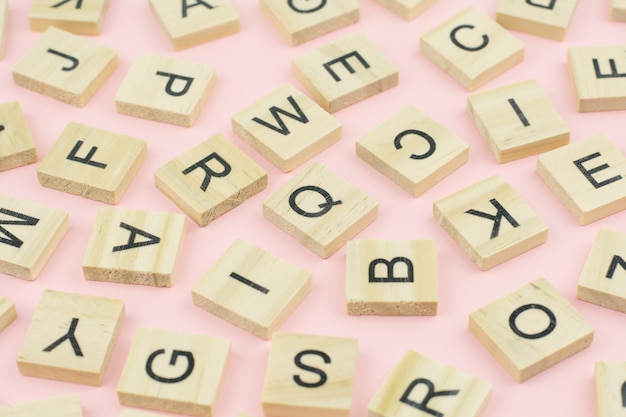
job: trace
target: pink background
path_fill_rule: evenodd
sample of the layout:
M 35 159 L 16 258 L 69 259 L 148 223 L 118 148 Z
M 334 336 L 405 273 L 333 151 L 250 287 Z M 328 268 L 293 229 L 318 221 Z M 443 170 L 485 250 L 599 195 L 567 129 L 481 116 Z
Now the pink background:
M 117 207 L 180 212 L 153 184 L 153 173 L 159 166 L 220 131 L 270 173 L 267 189 L 202 229 L 188 219 L 183 250 L 172 289 L 84 281 L 80 263 L 100 203 L 39 186 L 35 164 L 0 173 L 0 192 L 69 211 L 71 228 L 36 282 L 28 282 L 0 274 L 0 293 L 16 302 L 19 314 L 17 321 L 0 334 L 0 404 L 25 402 L 73 393 L 80 394 L 86 417 L 116 416 L 122 411 L 115 390 L 136 330 L 144 326 L 225 337 L 232 341 L 232 356 L 214 415 L 233 416 L 239 411 L 261 416 L 261 393 L 270 344 L 197 308 L 191 301 L 191 289 L 217 258 L 238 238 L 260 246 L 313 273 L 313 291 L 280 329 L 285 331 L 359 338 L 359 355 L 352 416 L 364 416 L 370 399 L 406 350 L 412 349 L 493 383 L 493 393 L 483 417 L 546 415 L 585 417 L 596 414 L 593 376 L 595 360 L 626 360 L 621 338 L 625 315 L 575 299 L 577 279 L 599 228 L 625 232 L 623 212 L 581 228 L 535 173 L 536 156 L 502 165 L 497 163 L 464 109 L 468 92 L 419 52 L 419 37 L 471 4 L 494 18 L 498 0 L 442 0 L 416 20 L 408 23 L 371 0 L 361 0 L 361 22 L 296 47 L 290 48 L 260 10 L 258 1 L 232 0 L 241 17 L 241 33 L 176 53 L 144 0 L 111 0 L 101 35 L 92 39 L 119 51 L 120 66 L 85 108 L 76 108 L 13 85 L 11 69 L 41 34 L 29 31 L 27 15 L 30 1 L 9 0 L 9 19 L 5 57 L 0 63 L 0 103 L 20 100 L 42 160 L 66 125 L 72 121 L 142 138 L 148 142 L 148 158 Z M 315 158 L 379 202 L 379 218 L 357 238 L 382 239 L 435 239 L 438 247 L 440 305 L 436 317 L 351 317 L 345 314 L 345 248 L 324 261 L 262 218 L 261 202 L 297 172 L 281 173 L 232 132 L 230 117 L 288 81 L 305 92 L 291 71 L 291 59 L 326 43 L 356 31 L 364 31 L 400 70 L 400 86 L 334 113 L 343 125 L 343 139 Z M 466 329 L 469 313 L 541 276 L 546 277 L 597 330 L 591 347 L 525 382 L 518 385 Z M 97 388 L 20 376 L 15 359 L 36 305 L 45 288 L 121 299 L 126 302 L 126 317 L 102 387 Z M 481 272 L 435 221 L 431 213 L 433 202 L 495 173 L 501 174 L 550 227 L 550 237 L 544 245 L 486 272 Z M 409 103 L 414 105 L 470 143 L 470 162 L 420 197 L 411 196 L 356 157 L 354 141 Z M 578 114 L 566 66 L 567 47 L 617 44 L 625 38 L 626 23 L 611 22 L 609 0 L 580 1 L 564 43 L 515 32 L 527 48 L 524 62 L 482 87 L 479 91 L 536 77 L 570 127 L 572 142 L 603 132 L 624 152 L 623 112 Z M 143 51 L 204 63 L 216 68 L 218 81 L 193 128 L 184 128 L 120 115 L 115 112 L 114 96 L 136 56 Z

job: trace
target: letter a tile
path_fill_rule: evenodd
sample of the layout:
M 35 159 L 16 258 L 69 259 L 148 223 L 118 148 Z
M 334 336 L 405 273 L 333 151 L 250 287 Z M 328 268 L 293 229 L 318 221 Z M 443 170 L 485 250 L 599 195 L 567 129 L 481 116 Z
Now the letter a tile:
M 539 36 L 546 38 L 560 41 L 564 39 L 566 33 L 578 2 L 578 0 L 552 0 L 548 1 L 542 0 L 500 0 L 497 10 L 496 21 L 506 28 Z
M 124 301 L 99 297 L 46 290 L 38 305 L 19 352 L 17 362 L 19 371 L 24 375 L 94 386 L 102 385 L 104 375 L 124 317 Z
M 517 382 L 522 382 L 560 362 L 590 345 L 592 341 L 594 331 L 591 326 L 546 279 L 540 278 L 510 294 L 470 314 L 469 319 L 469 329 L 494 357 Z
M 597 361 L 595 367 L 595 381 L 597 408 L 597 417 L 617 417 L 624 413 L 624 405 L 626 402 L 626 362 L 610 361 Z
M 140 328 L 137 332 L 126 361 L 118 386 L 118 399 L 122 405 L 201 417 L 212 417 L 230 354 L 230 341 L 220 338 L 155 329 Z
M 418 415 L 425 415 L 455 417 L 478 417 L 486 406 L 491 394 L 491 384 L 481 379 L 426 357 L 414 351 L 409 350 L 405 353 L 400 361 L 368 404 L 369 417 L 394 417 Z
M 33 0 L 28 16 L 29 18 L 30 29 L 34 31 L 43 31 L 52 26 L 72 33 L 84 35 L 99 35 L 101 30 L 101 25 L 108 6 L 109 0 Z
M 17 317 L 17 312 L 14 303 L 10 299 L 0 296 L 0 332 L 9 326 Z
M 70 395 L 66 396 L 36 401 L 25 403 L 0 406 L 0 417 L 31 417 L 35 416 L 40 417 L 83 417 L 83 413 L 79 396 L 77 395 Z
M 11 102 L 0 105 L 0 171 L 4 171 L 36 162 L 37 158 L 37 153 L 34 141 L 19 102 Z
M 408 21 L 416 19 L 420 15 L 439 0 L 376 0 L 382 5 L 391 11 Z
M 615 21 L 626 21 L 626 0 L 611 0 L 611 19 Z

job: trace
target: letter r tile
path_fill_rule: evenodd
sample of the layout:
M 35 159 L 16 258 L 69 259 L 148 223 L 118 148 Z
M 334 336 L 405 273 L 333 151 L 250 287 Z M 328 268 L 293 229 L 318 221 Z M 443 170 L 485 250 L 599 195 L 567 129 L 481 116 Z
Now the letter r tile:
M 626 362 L 620 361 L 597 361 L 595 365 L 595 385 L 597 408 L 597 417 L 613 417 L 618 416 L 623 413 L 626 400 Z
M 43 31 L 52 26 L 73 33 L 83 35 L 99 35 L 101 30 L 101 24 L 110 0 L 34 0 L 29 11 L 29 19 L 30 29 L 34 31 Z
M 41 417 L 83 417 L 83 412 L 79 396 L 76 394 L 24 403 L 0 406 L 0 416 L 5 417 L 30 417 L 34 416 Z

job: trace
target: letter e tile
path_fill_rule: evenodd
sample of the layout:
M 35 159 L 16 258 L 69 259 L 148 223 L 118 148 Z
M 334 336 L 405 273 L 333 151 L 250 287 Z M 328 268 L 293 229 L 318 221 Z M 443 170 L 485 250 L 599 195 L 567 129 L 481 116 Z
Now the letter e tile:
M 496 13 L 496 21 L 506 28 L 535 35 L 554 40 L 563 40 L 579 0 L 552 0 L 547 2 L 543 1 L 538 2 L 534 1 L 514 0 L 500 0 Z
M 17 317 L 17 312 L 14 303 L 10 299 L 0 296 L 0 332 L 9 326 Z
M 79 396 L 76 394 L 25 403 L 0 406 L 0 417 L 31 417 L 35 416 L 40 417 L 83 417 L 83 411 L 81 405 Z
M 376 0 L 382 5 L 391 11 L 408 21 L 414 20 L 415 19 L 438 1 L 439 0 Z
M 595 367 L 595 381 L 597 408 L 597 417 L 615 417 L 623 414 L 626 397 L 626 362 L 616 361 L 597 361 Z
M 37 153 L 34 141 L 19 102 L 11 102 L 0 105 L 0 172 L 36 162 L 37 158 Z
M 86 35 L 99 35 L 101 30 L 101 24 L 108 6 L 109 0 L 33 0 L 29 13 L 29 22 L 31 31 L 43 31 L 52 26 L 75 34 Z
M 611 0 L 611 19 L 615 21 L 626 21 L 626 0 Z

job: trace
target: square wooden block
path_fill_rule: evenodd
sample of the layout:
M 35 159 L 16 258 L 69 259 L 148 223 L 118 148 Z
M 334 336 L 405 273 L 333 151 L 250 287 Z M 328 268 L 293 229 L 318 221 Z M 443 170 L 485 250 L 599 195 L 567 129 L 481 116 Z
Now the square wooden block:
M 545 278 L 539 278 L 514 292 L 471 313 L 469 317 L 469 329 L 474 335 L 517 382 L 522 382 L 558 363 L 590 345 L 593 339 L 594 329 Z
M 8 20 L 8 0 L 0 0 L 0 59 L 4 58 L 4 49 L 6 41 L 6 32 Z
M 616 361 L 597 361 L 595 365 L 595 385 L 597 409 L 597 417 L 617 417 L 624 414 L 624 404 L 626 400 L 626 362 Z
M 553 150 L 539 156 L 536 168 L 538 174 L 546 184 L 556 195 L 581 225 L 585 225 L 626 209 L 626 190 L 623 186 L 626 169 L 626 159 L 616 146 L 604 135 L 598 134 L 585 139 L 579 140 L 561 148 Z
M 66 212 L 9 196 L 0 193 L 0 272 L 9 275 L 26 280 L 35 280 L 46 263 L 65 235 L 69 228 L 69 217 Z
M 615 21 L 626 21 L 626 0 L 611 0 L 611 19 Z
M 391 11 L 408 21 L 414 20 L 415 19 L 439 0 L 376 0 L 382 5 Z
M 91 0 L 87 1 L 79 0 L 33 0 L 28 16 L 31 31 L 43 31 L 52 26 L 75 34 L 86 35 L 99 35 L 101 31 L 101 24 L 110 0 Z
M 547 1 L 507 0 L 500 0 L 497 8 L 496 17 L 496 21 L 506 28 L 535 35 L 554 40 L 562 41 L 565 37 L 566 32 L 568 28 L 578 2 L 578 0 L 555 0 Z
M 241 204 L 246 200 L 266 188 L 268 180 L 267 172 L 221 134 L 216 134 L 187 152 L 163 165 L 154 174 L 155 186 L 200 226 L 205 226 L 218 217 Z
M 290 85 L 286 84 L 232 117 L 232 123 L 233 131 L 269 161 L 284 172 L 291 171 L 340 140 L 342 130 L 341 123 L 306 95 Z
M 443 126 L 412 106 L 407 106 L 371 131 L 356 141 L 356 154 L 371 166 L 387 177 L 414 197 L 422 194 L 467 162 L 469 158 L 469 145 Z
M 440 225 L 470 257 L 481 270 L 488 270 L 545 242 L 548 235 L 547 225 L 521 198 L 513 188 L 499 175 L 494 175 L 442 199 L 435 202 L 433 206 L 433 214 Z
M 420 47 L 423 54 L 468 90 L 474 90 L 520 63 L 524 57 L 524 44 L 493 20 L 482 12 L 472 6 L 462 11 L 446 22 L 421 37 Z
M 185 216 L 173 213 L 122 209 L 102 207 L 98 212 L 87 247 L 82 266 L 85 279 L 90 280 L 156 286 L 154 287 L 173 286 L 174 274 L 181 248 L 185 229 Z
M 280 332 L 275 332 L 272 338 L 262 397 L 263 414 L 273 417 L 309 416 L 330 417 L 348 417 L 351 410 L 358 352 L 358 340 L 350 338 L 343 338 Z
M 436 315 L 438 303 L 438 283 L 436 242 L 431 240 L 392 241 L 376 240 L 359 240 L 347 242 L 346 277 L 346 298 L 348 315 L 357 315 L 408 316 Z
M 332 113 L 398 85 L 399 78 L 397 69 L 377 46 L 364 33 L 358 32 L 321 46 L 292 60 L 292 68 L 295 75 L 323 108 Z
M 182 3 L 169 0 L 150 0 L 151 9 L 169 38 L 175 50 L 178 51 L 202 44 L 223 37 L 236 33 L 240 30 L 240 21 L 238 13 L 229 0 L 196 1 L 192 2 L 183 1 Z
M 186 61 L 164 56 L 144 54 L 138 56 L 127 74 L 118 91 L 115 98 L 116 109 L 119 113 L 145 119 L 187 127 L 191 127 L 198 116 L 208 97 L 216 81 L 215 69 L 202 64 Z
M 536 80 L 528 80 L 490 90 L 469 95 L 467 101 L 467 110 L 491 151 L 499 163 L 504 163 L 545 152 L 569 143 L 570 130 Z
M 312 278 L 310 273 L 258 247 L 253 246 L 237 239 L 192 289 L 193 302 L 205 310 L 263 339 L 269 339 L 274 331 L 278 329 L 311 290 Z
M 40 417 L 83 417 L 83 411 L 81 405 L 79 396 L 76 394 L 25 403 L 8 405 L 0 405 L 0 416 L 5 417 L 31 417 L 35 416 Z
M 163 414 L 160 414 L 138 410 L 130 409 L 123 409 L 121 415 L 120 413 L 120 417 L 163 417 Z
M 230 340 L 196 334 L 187 334 L 157 329 L 140 328 L 137 332 L 125 364 L 118 387 L 118 398 L 122 405 L 195 416 L 212 417 L 214 409 L 230 355 Z
M 17 317 L 17 312 L 14 303 L 10 299 L 0 296 L 0 332 L 9 326 Z
M 90 199 L 110 204 L 117 204 L 146 158 L 147 154 L 147 146 L 145 141 L 129 136 L 112 132 L 81 124 L 70 122 L 52 148 L 39 165 L 37 171 L 39 182 L 43 186 Z
M 260 0 L 261 9 L 280 33 L 288 42 L 290 46 L 298 45 L 328 33 L 358 22 L 360 15 L 360 6 L 356 0 L 338 0 L 330 2 L 323 1 L 311 2 L 304 2 L 277 0 Z
M 460 417 L 478 417 L 487 404 L 491 393 L 491 384 L 481 379 L 427 357 L 417 352 L 409 350 L 403 356 L 400 361 L 391 372 L 369 403 L 368 408 L 368 417 L 395 417 L 428 414 L 433 416 Z
M 373 199 L 317 162 L 305 168 L 293 177 L 272 195 L 263 202 L 263 214 L 265 218 L 322 258 L 328 258 L 377 218 L 378 206 Z
M 44 33 L 35 43 L 22 59 L 13 67 L 13 79 L 17 85 L 77 107 L 84 107 L 91 98 L 115 70 L 118 65 L 118 57 L 116 51 L 108 47 L 100 45 L 82 37 L 74 35 L 51 26 Z
M 37 153 L 34 141 L 19 102 L 15 101 L 0 105 L 0 171 L 4 171 L 36 162 L 37 158 Z
M 124 301 L 93 296 L 45 290 L 35 312 L 19 352 L 17 360 L 18 369 L 23 375 L 95 386 L 102 385 L 104 375 L 124 317 Z

